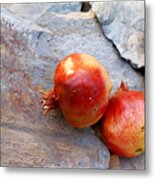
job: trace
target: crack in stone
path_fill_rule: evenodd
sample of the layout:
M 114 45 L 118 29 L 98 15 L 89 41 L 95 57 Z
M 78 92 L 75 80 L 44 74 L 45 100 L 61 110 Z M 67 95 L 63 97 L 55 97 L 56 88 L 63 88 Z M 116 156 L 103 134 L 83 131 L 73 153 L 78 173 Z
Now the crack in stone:
M 115 50 L 116 54 L 119 56 L 122 61 L 129 64 L 131 68 L 135 70 L 135 71 L 139 73 L 143 76 L 145 76 L 145 67 L 137 68 L 137 65 L 130 61 L 132 60 L 128 59 L 127 59 L 123 57 L 122 57 L 119 50 L 115 44 L 112 39 L 108 38 L 104 32 L 104 31 L 100 22 L 99 21 L 99 20 L 95 12 L 93 13 L 95 13 L 95 17 L 96 21 L 98 24 L 101 31 L 104 36 L 112 45 Z
M 88 12 L 91 8 L 91 6 L 89 2 L 82 2 L 81 11 L 82 12 Z
M 37 36 L 36 39 L 37 37 L 36 47 L 37 49 L 39 42 L 39 40 L 40 38 L 43 33 L 43 31 L 39 31 L 41 32 L 38 32 Z

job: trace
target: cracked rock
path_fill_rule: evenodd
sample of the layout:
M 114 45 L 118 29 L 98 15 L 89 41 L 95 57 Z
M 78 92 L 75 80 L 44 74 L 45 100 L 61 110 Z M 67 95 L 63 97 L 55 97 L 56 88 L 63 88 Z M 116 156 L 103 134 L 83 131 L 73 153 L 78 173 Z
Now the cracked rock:
M 127 82 L 131 89 L 143 90 L 144 86 L 144 80 L 142 76 L 131 68 L 129 64 L 124 62 L 117 53 L 113 46 L 111 42 L 109 42 L 105 36 L 100 28 L 100 26 L 96 20 L 94 12 L 89 11 L 88 13 L 83 13 L 79 12 L 75 13 L 71 13 L 66 15 L 59 15 L 51 13 L 47 13 L 37 19 L 36 22 L 40 27 L 48 29 L 52 34 L 51 38 L 47 37 L 46 33 L 43 33 L 40 37 L 38 46 L 36 48 L 36 52 L 41 56 L 46 56 L 48 53 L 48 56 L 57 58 L 61 59 L 69 54 L 77 52 L 86 53 L 90 54 L 96 57 L 108 70 L 113 83 L 112 95 L 120 85 L 121 81 Z
M 110 155 L 108 150 L 101 140 L 96 137 L 92 128 L 76 129 L 67 124 L 60 112 L 52 110 L 47 116 L 43 116 L 40 101 L 39 89 L 43 88 L 48 89 L 53 85 L 53 74 L 56 67 L 60 60 L 69 54 L 76 52 L 88 53 L 96 57 L 108 70 L 113 83 L 113 94 L 122 81 L 126 81 L 131 89 L 143 90 L 144 86 L 144 78 L 138 73 L 133 70 L 126 62 L 122 61 L 113 46 L 104 35 L 97 21 L 93 12 L 84 13 L 80 12 L 73 12 L 66 14 L 58 14 L 51 12 L 44 13 L 35 19 L 23 18 L 14 12 L 10 12 L 5 7 L 1 11 L 1 66 L 2 70 L 1 75 L 1 104 L 3 105 L 1 108 L 1 142 L 2 146 L 1 153 L 1 166 L 41 167 L 80 168 L 98 168 L 105 169 L 109 168 L 109 163 Z
M 92 8 L 92 9 L 96 14 L 98 19 L 101 24 L 103 30 L 108 39 L 112 40 L 112 41 L 116 46 L 121 56 L 125 59 L 130 61 L 132 66 L 135 68 L 139 68 L 144 67 L 144 1 L 123 1 L 125 2 L 119 1 L 120 2 L 115 1 L 111 1 L 109 2 L 91 2 Z
M 107 169 L 109 166 L 109 161 L 110 155 L 107 148 L 94 134 L 91 128 L 78 129 L 74 128 L 67 124 L 62 115 L 57 111 L 52 111 L 47 117 L 43 116 L 40 101 L 39 89 L 52 80 L 49 79 L 59 60 L 58 57 L 52 56 L 48 54 L 40 54 L 33 46 L 34 38 L 39 37 L 33 35 L 42 33 L 46 37 L 53 39 L 52 33 L 50 31 L 44 30 L 36 25 L 31 24 L 30 27 L 24 19 L 19 19 L 11 13 L 3 9 L 2 14 L 1 30 L 2 34 L 1 41 L 1 88 L 1 104 L 2 102 L 1 112 L 1 166 L 24 167 L 77 168 L 96 168 Z M 42 42 L 38 41 L 38 46 Z M 41 37 L 37 39 L 41 40 Z

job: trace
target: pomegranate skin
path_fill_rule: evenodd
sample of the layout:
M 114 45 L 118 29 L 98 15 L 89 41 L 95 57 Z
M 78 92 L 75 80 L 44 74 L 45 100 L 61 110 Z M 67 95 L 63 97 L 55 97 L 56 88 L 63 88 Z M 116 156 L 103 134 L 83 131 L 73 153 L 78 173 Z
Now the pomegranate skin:
M 102 132 L 103 140 L 109 149 L 114 153 L 120 156 L 125 157 L 131 158 L 136 156 L 144 152 L 144 93 L 142 92 L 130 90 L 129 91 L 126 85 L 122 83 L 121 86 L 116 93 L 111 99 L 105 114 L 104 119 L 102 123 Z
M 49 109 L 52 109 L 56 107 L 60 109 L 62 112 L 66 121 L 71 125 L 77 128 L 87 127 L 97 122 L 104 114 L 108 104 L 109 100 L 110 93 L 112 88 L 112 84 L 110 78 L 106 69 L 97 61 L 95 57 L 85 54 L 76 53 L 68 56 L 61 61 L 58 65 L 55 72 L 54 79 L 54 88 L 49 92 L 53 92 L 47 94 L 46 98 L 46 102 L 43 106 L 48 105 Z

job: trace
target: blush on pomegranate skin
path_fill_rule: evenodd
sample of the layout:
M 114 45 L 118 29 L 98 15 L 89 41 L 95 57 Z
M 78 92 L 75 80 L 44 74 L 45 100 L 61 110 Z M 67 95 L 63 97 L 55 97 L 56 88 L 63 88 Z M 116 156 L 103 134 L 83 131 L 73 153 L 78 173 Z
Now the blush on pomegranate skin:
M 61 61 L 58 65 L 55 71 L 54 80 L 54 87 L 48 92 L 42 91 L 43 99 L 43 107 L 45 111 L 45 115 L 50 109 L 59 108 L 62 112 L 66 121 L 71 125 L 77 128 L 87 127 L 97 122 L 104 114 L 108 104 L 111 90 L 112 88 L 112 84 L 108 73 L 105 67 L 104 67 L 98 62 L 96 58 L 90 55 L 81 53 L 76 53 L 68 56 Z
M 111 99 L 110 101 L 102 122 L 102 132 L 103 140 L 109 149 L 114 153 L 120 156 L 131 158 L 136 156 L 144 152 L 144 93 L 139 91 L 129 90 L 126 84 L 122 83 L 121 86 L 116 93 Z

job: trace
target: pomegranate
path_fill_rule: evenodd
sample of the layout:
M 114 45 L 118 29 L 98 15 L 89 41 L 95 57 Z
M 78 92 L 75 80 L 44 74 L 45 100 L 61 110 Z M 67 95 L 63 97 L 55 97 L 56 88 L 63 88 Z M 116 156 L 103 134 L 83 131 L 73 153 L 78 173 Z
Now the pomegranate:
M 114 153 L 115 153 L 120 156 L 127 157 L 129 158 L 134 157 L 144 152 L 144 93 L 139 91 L 129 90 L 126 84 L 122 83 L 120 87 L 113 97 L 111 99 L 107 108 L 102 125 L 101 131 L 103 138 L 103 140 L 109 149 Z
M 71 125 L 77 128 L 81 128 L 89 126 L 97 122 L 103 115 L 107 107 L 109 100 L 110 93 L 112 88 L 112 84 L 110 78 L 106 69 L 99 63 L 95 57 L 85 54 L 76 53 L 68 56 L 61 61 L 60 62 L 57 67 L 54 76 L 54 87 L 49 92 L 41 91 L 43 98 L 43 104 L 44 114 L 48 114 L 49 110 L 56 108 L 59 108 L 62 112 L 66 121 Z

